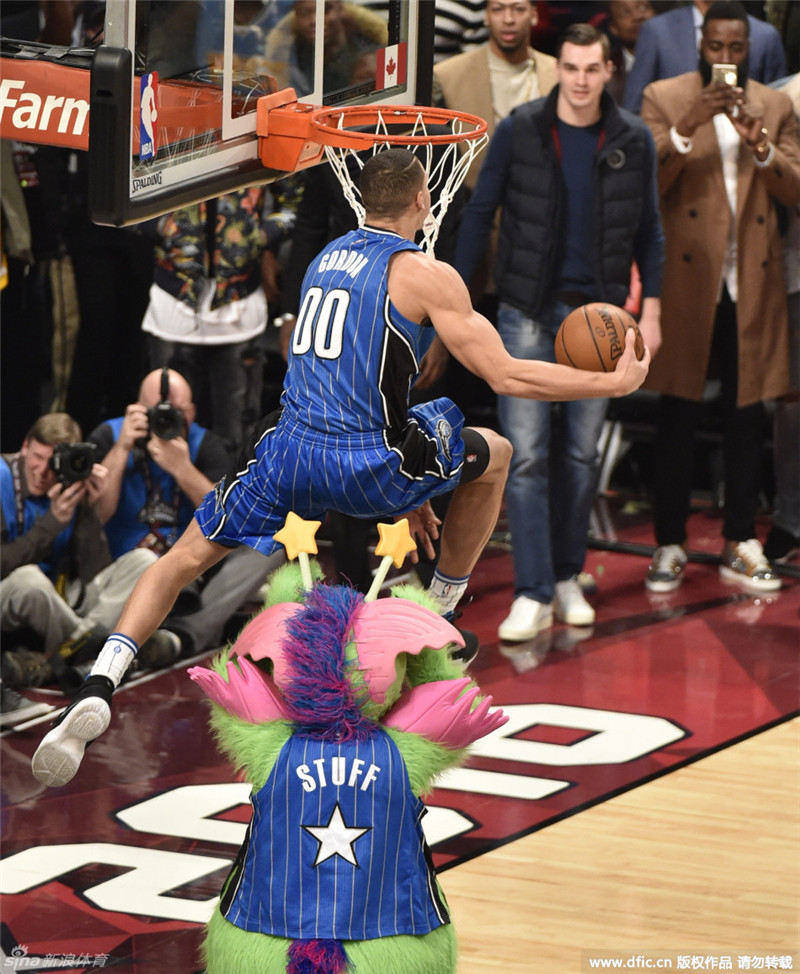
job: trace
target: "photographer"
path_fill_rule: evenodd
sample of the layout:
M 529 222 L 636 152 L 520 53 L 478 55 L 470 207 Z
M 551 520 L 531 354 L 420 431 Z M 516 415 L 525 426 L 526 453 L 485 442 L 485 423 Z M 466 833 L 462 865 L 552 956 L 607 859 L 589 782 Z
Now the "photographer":
M 40 685 L 58 676 L 65 688 L 77 688 L 80 677 L 71 667 L 93 661 L 141 573 L 156 559 L 149 551 L 134 552 L 113 561 L 97 511 L 108 481 L 106 467 L 93 462 L 94 447 L 82 443 L 79 425 L 65 413 L 50 413 L 38 419 L 28 433 L 18 454 L 0 456 L 0 506 L 2 517 L 0 532 L 0 614 L 3 634 L 17 633 L 17 642 L 25 632 L 26 649 L 14 645 L 15 638 L 5 638 L 2 659 L 4 715 L 12 698 L 20 709 L 28 702 L 8 692 L 8 688 Z M 143 655 L 162 644 L 165 634 L 158 632 Z M 33 639 L 39 648 L 29 648 Z
M 196 423 L 192 389 L 182 375 L 172 369 L 159 369 L 149 373 L 142 382 L 137 403 L 129 404 L 124 416 L 104 422 L 92 432 L 89 440 L 97 445 L 108 473 L 106 486 L 97 504 L 97 512 L 104 525 L 113 556 L 144 548 L 159 556 L 168 550 L 187 527 L 200 500 L 225 473 L 231 461 L 222 438 Z M 242 548 L 233 553 L 225 563 L 183 592 L 163 628 L 173 634 L 174 656 L 189 656 L 220 642 L 226 622 L 243 604 L 255 598 L 268 573 L 282 560 L 282 556 L 268 558 L 253 550 Z
M 93 431 L 89 440 L 97 445 L 108 473 L 108 483 L 96 511 L 105 525 L 112 553 L 117 556 L 138 546 L 152 547 L 160 556 L 175 542 L 180 525 L 185 526 L 202 498 L 225 471 L 229 462 L 226 446 L 218 436 L 195 423 L 195 409 L 189 385 L 177 371 L 160 369 L 147 374 L 140 387 L 138 401 L 127 406 L 124 417 L 108 420 Z M 150 414 L 155 421 L 151 430 Z M 166 387 L 162 388 L 166 373 Z

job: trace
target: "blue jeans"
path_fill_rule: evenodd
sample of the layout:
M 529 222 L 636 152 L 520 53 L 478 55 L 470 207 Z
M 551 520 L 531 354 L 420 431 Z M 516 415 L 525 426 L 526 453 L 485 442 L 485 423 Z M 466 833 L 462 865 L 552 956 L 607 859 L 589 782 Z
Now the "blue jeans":
M 596 487 L 599 464 L 597 446 L 607 408 L 606 398 L 554 403 L 502 396 L 498 399 L 498 415 L 503 434 L 509 439 L 514 449 L 506 490 L 506 508 L 511 534 L 516 596 L 524 595 L 546 604 L 552 601 L 555 584 L 583 570 L 591 510 Z M 555 300 L 546 306 L 536 322 L 502 301 L 498 311 L 498 330 L 508 352 L 516 358 L 554 362 L 554 339 L 560 323 L 573 307 Z

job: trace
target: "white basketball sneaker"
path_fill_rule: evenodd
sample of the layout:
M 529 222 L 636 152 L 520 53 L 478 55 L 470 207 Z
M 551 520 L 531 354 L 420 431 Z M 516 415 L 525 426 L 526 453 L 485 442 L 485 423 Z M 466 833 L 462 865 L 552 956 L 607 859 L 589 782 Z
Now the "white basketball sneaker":
M 111 681 L 104 677 L 90 677 L 79 693 L 44 738 L 33 756 L 32 771 L 35 779 L 51 788 L 66 785 L 75 775 L 81 763 L 86 746 L 104 732 L 109 725 L 111 714 L 111 696 L 113 688 Z

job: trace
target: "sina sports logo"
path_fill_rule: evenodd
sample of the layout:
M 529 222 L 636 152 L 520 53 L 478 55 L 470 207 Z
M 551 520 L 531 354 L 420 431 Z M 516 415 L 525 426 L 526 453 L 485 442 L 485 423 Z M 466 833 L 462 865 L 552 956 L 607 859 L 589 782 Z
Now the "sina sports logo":
M 440 443 L 440 447 L 446 458 L 450 461 L 451 457 L 450 441 L 452 436 L 452 426 L 444 419 L 439 419 L 436 424 L 435 431 L 438 439 Z

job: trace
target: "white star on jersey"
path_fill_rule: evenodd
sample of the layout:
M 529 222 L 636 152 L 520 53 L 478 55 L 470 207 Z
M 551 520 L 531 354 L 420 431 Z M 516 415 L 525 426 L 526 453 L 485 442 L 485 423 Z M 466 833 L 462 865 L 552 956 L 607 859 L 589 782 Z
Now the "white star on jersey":
M 314 864 L 314 868 L 332 856 L 337 855 L 354 865 L 358 865 L 352 845 L 359 837 L 371 830 L 367 828 L 353 828 L 347 827 L 337 802 L 326 827 L 315 827 L 301 826 L 320 843 Z

